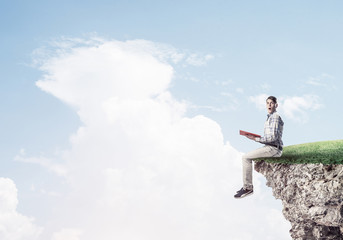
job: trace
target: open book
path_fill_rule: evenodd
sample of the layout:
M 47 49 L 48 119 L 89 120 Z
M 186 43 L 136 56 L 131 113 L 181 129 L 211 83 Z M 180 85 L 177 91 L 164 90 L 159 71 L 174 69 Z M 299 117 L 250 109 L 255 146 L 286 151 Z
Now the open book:
M 240 135 L 246 136 L 250 135 L 251 136 L 258 137 L 262 137 L 260 135 L 248 132 L 241 130 L 239 131 Z

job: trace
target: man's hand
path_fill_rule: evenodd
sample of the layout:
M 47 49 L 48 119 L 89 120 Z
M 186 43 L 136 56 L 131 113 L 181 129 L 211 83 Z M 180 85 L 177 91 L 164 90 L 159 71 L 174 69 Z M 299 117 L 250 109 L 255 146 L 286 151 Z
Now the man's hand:
M 256 141 L 256 137 L 252 135 L 246 135 L 246 137 L 252 140 Z

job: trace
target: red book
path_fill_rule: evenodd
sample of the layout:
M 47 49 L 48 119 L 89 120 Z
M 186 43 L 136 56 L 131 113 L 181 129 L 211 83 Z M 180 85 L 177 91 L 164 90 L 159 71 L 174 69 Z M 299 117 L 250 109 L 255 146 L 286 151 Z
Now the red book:
M 241 130 L 240 129 L 240 133 L 239 131 L 240 135 L 247 136 L 251 135 L 249 136 L 259 137 L 260 139 L 261 136 L 257 134 L 252 133 Z

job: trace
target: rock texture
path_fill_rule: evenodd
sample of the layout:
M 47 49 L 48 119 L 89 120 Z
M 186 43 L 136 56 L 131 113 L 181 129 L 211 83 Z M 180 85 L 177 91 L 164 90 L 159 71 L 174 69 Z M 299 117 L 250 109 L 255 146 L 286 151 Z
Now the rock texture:
M 283 213 L 286 219 L 291 223 L 292 227 L 290 231 L 291 237 L 296 240 L 343 240 L 343 165 L 302 164 L 286 164 L 268 163 L 261 161 L 255 163 L 255 170 L 265 176 L 267 180 L 267 186 L 272 187 L 274 197 L 282 200 L 283 206 Z

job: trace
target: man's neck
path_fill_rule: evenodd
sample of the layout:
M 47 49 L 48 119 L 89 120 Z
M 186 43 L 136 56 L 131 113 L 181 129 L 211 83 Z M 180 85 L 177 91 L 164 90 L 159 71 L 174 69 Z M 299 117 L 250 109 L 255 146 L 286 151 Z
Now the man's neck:
M 266 114 L 269 116 L 276 112 L 276 110 L 273 111 L 273 112 Z

